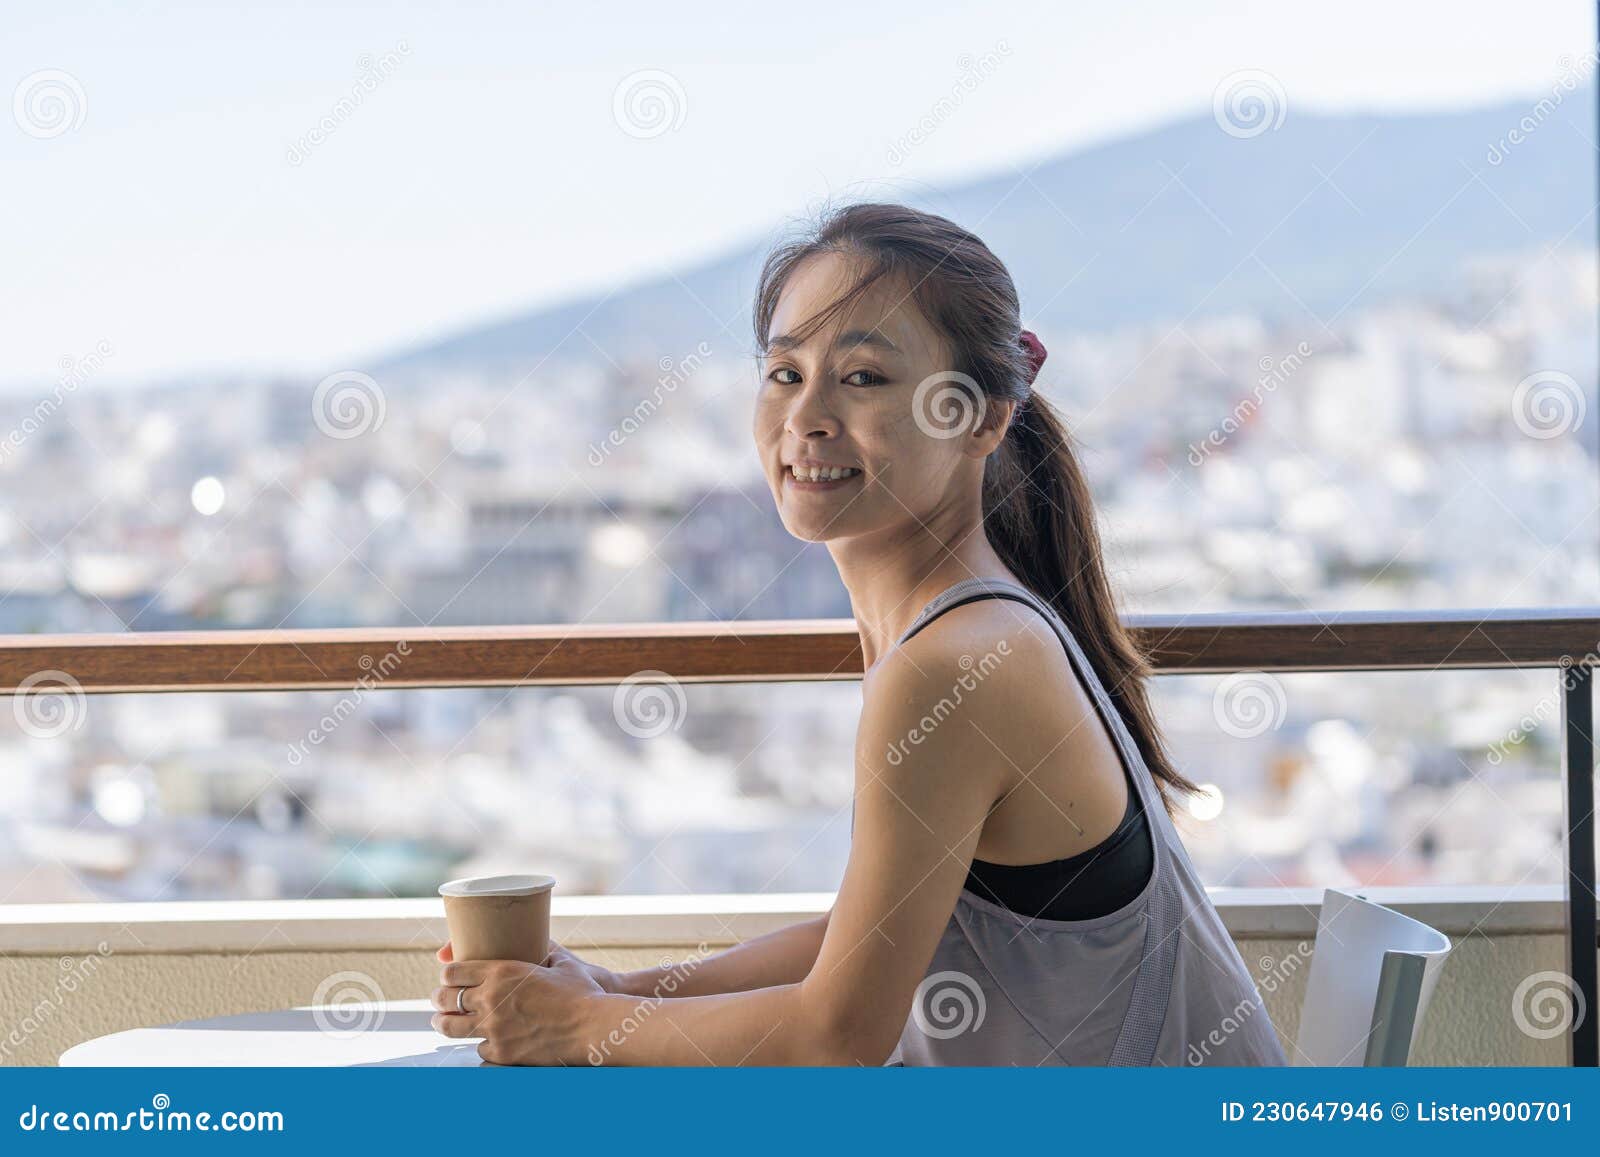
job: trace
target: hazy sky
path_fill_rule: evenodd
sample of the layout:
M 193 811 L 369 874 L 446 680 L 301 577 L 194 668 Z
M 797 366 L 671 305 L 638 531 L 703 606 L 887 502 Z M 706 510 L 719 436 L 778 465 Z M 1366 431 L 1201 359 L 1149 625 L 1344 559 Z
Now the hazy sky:
M 1041 155 L 1209 109 L 1220 78 L 1243 68 L 1271 72 L 1295 109 L 1452 107 L 1549 92 L 1567 63 L 1593 49 L 1592 7 L 1580 0 L 1503 2 L 1118 3 L 822 3 L 807 6 L 734 4 L 30 4 L 9 10 L 0 44 L 0 81 L 14 104 L 0 131 L 0 384 L 54 381 L 60 360 L 111 343 L 105 380 L 136 380 L 207 369 L 283 368 L 321 374 L 489 318 L 689 262 L 746 241 L 827 198 L 903 192 L 1018 166 Z M 665 132 L 615 113 L 618 84 L 649 70 L 677 113 Z M 29 79 L 68 94 L 69 123 L 16 106 Z M 941 99 L 957 96 L 960 107 L 895 165 L 890 152 Z M 999 61 L 972 91 L 962 89 L 962 59 Z M 364 59 L 375 74 L 385 53 L 395 62 L 382 79 L 362 89 Z M 333 127 L 319 143 L 307 137 L 325 117 Z M 360 104 L 341 114 L 337 104 L 359 90 Z

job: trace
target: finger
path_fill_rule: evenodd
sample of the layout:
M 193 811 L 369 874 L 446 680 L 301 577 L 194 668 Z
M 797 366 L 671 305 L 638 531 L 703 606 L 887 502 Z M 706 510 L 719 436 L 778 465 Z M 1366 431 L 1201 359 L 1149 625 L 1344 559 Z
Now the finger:
M 479 1017 L 475 1014 L 457 1014 L 435 1013 L 431 1019 L 431 1025 L 436 1032 L 453 1039 L 480 1037 L 484 1035 L 479 1026 Z
M 456 1015 L 466 1012 L 481 1011 L 475 1007 L 471 994 L 473 990 L 457 987 L 439 987 L 434 989 L 430 995 L 430 1003 L 433 1008 L 441 1012 Z M 460 1002 L 461 1007 L 458 1008 L 458 993 Z
M 436 955 L 438 960 L 443 963 L 447 963 L 453 960 L 453 954 L 450 941 L 446 941 L 437 951 Z
M 445 964 L 441 970 L 440 984 L 447 986 L 471 987 L 482 983 L 490 970 L 490 966 L 495 962 L 485 961 L 452 961 Z

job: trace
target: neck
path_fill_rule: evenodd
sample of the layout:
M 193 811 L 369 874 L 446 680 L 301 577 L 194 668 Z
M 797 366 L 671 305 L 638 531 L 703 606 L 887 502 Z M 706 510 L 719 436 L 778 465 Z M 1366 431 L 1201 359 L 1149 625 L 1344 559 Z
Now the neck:
M 909 627 L 928 602 L 958 581 L 978 577 L 1019 581 L 997 554 L 982 527 L 981 501 L 958 507 L 940 505 L 929 518 L 909 519 L 903 524 L 877 533 L 830 541 L 828 546 L 850 598 L 861 641 L 865 668 L 869 671 Z

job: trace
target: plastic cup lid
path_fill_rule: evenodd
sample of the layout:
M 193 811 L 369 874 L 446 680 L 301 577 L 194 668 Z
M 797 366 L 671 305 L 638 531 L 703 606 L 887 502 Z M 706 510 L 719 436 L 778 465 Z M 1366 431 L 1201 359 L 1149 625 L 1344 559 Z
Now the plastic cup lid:
M 444 883 L 437 890 L 440 896 L 496 896 L 529 895 L 552 889 L 556 881 L 550 875 L 498 875 L 461 878 Z

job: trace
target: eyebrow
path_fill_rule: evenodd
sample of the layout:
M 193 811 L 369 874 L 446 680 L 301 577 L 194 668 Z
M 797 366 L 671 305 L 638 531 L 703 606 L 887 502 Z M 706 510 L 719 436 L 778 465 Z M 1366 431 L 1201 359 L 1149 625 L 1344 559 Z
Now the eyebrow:
M 835 348 L 852 348 L 859 345 L 872 346 L 894 352 L 899 352 L 897 347 L 886 337 L 877 331 L 859 330 L 852 330 L 840 334 L 835 343 Z M 773 337 L 768 344 L 768 353 L 792 348 L 802 344 L 802 339 L 786 334 Z

